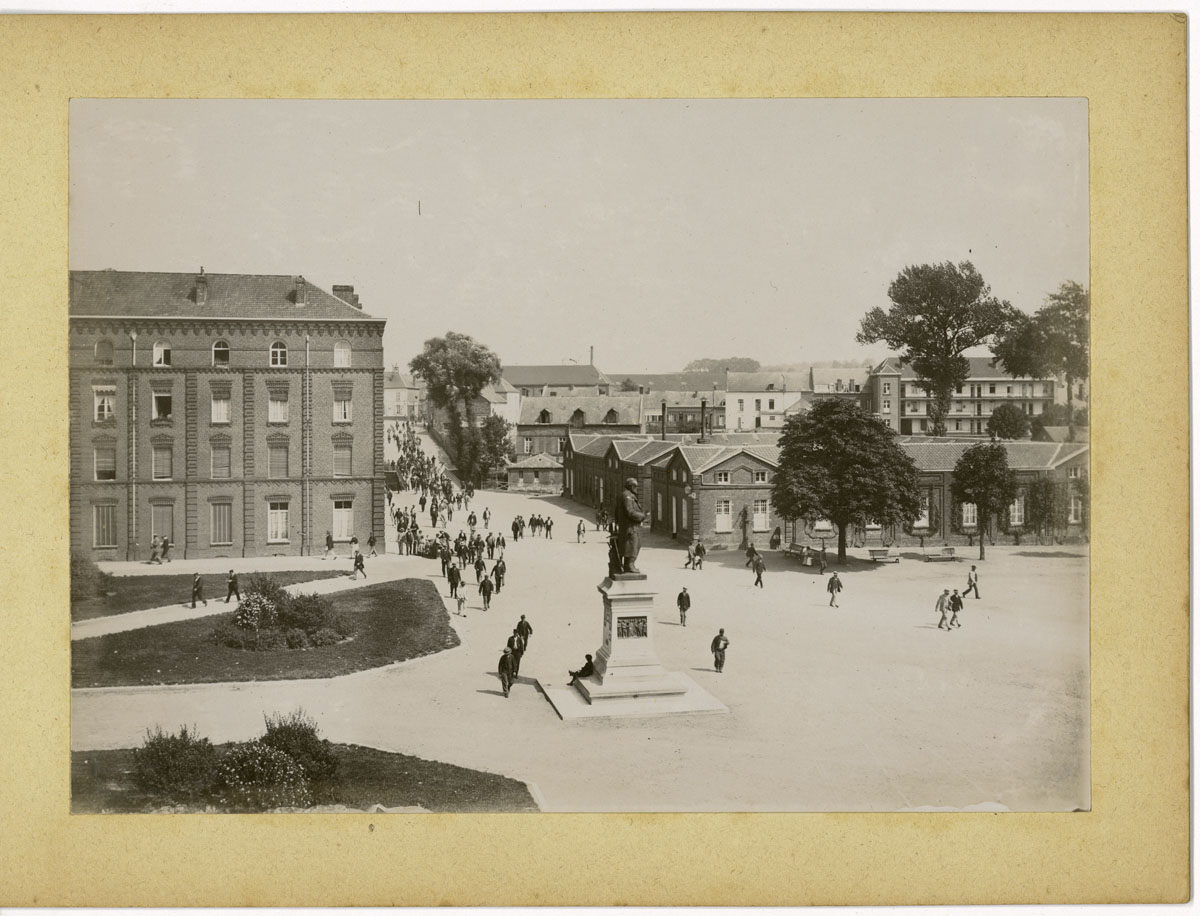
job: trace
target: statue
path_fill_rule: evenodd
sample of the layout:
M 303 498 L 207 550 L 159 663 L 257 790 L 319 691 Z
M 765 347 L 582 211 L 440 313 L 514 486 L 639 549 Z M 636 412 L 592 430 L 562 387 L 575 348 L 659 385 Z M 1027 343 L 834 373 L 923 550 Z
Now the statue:
M 641 573 L 634 564 L 640 551 L 640 537 L 639 526 L 647 514 L 641 508 L 637 493 L 637 480 L 629 477 L 625 482 L 624 489 L 616 504 L 615 520 L 618 528 L 617 537 L 623 563 L 623 573 Z

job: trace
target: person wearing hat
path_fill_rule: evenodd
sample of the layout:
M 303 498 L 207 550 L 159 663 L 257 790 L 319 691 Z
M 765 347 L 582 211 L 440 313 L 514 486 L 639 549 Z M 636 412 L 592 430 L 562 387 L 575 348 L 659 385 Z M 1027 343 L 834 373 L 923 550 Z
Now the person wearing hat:
M 191 607 L 195 609 L 197 599 L 201 600 L 207 607 L 207 601 L 203 595 L 203 586 L 200 574 L 195 572 L 192 583 L 191 598 Z
M 622 569 L 624 573 L 640 573 L 635 564 L 640 548 L 640 526 L 646 515 L 641 506 L 637 495 L 638 481 L 633 477 L 625 479 L 624 490 L 616 504 L 616 520 L 618 531 L 618 546 L 623 565 Z
M 729 642 L 728 638 L 724 635 L 725 631 L 722 627 L 712 641 L 710 648 L 714 657 L 714 666 L 717 673 L 723 673 L 723 669 L 725 661 L 725 655 Z
M 237 599 L 241 601 L 238 579 L 237 575 L 233 569 L 230 569 L 227 579 L 227 595 L 225 601 L 228 605 L 231 596 L 236 595 Z
M 532 625 L 527 621 L 526 616 L 522 614 L 515 630 L 519 633 L 524 641 L 525 647 L 527 649 L 533 630 Z
M 508 697 L 515 675 L 513 652 L 512 648 L 506 647 L 503 652 L 499 660 L 498 671 L 504 696 Z
M 827 585 L 827 590 L 830 594 L 830 602 L 829 606 L 834 607 L 838 607 L 837 600 L 837 595 L 842 589 L 842 584 L 836 570 L 830 578 Z
M 943 589 L 942 593 L 937 600 L 935 604 L 935 610 L 939 612 L 941 616 L 938 625 L 938 629 L 945 629 L 949 632 L 950 628 L 948 621 L 948 614 L 950 607 L 950 589 Z
M 518 676 L 521 662 L 526 646 L 525 640 L 518 629 L 514 628 L 512 635 L 508 638 L 507 647 L 510 650 L 513 657 L 513 677 Z
M 584 679 L 590 677 L 594 672 L 593 658 L 591 654 L 587 654 L 585 664 L 578 671 L 568 671 L 571 678 L 569 686 L 573 686 L 576 679 Z
M 680 615 L 680 621 L 682 626 L 686 627 L 686 621 L 687 613 L 690 608 L 691 600 L 686 587 L 683 587 L 677 598 L 677 604 Z

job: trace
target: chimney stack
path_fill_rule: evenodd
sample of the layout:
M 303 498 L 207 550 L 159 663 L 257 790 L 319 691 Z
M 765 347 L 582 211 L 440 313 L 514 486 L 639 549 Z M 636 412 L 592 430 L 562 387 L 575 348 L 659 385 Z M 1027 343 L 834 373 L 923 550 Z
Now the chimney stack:
M 356 308 L 362 309 L 358 296 L 354 291 L 353 285 L 345 285 L 335 284 L 332 288 L 333 295 Z
M 589 346 L 589 366 L 594 367 L 594 346 Z
M 667 412 L 667 401 L 663 400 L 661 404 L 662 408 L 661 427 L 661 436 L 662 440 L 666 440 Z
M 201 266 L 199 275 L 196 280 L 196 292 L 195 296 L 197 305 L 202 305 L 206 304 L 208 295 L 208 279 L 204 272 L 203 266 Z
M 298 276 L 296 282 L 295 305 L 302 306 L 307 304 L 307 284 L 303 276 Z
M 701 401 L 700 426 L 700 436 L 698 441 L 699 445 L 704 443 L 707 399 L 702 398 Z

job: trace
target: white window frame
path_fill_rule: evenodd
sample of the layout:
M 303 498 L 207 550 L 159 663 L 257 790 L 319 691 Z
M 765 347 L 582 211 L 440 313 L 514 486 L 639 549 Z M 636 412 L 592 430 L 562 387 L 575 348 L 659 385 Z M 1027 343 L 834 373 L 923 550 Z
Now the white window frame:
M 173 446 L 155 446 L 152 450 L 152 480 L 169 480 L 173 479 Z M 165 454 L 170 465 L 168 473 L 164 475 L 159 475 L 158 456 L 161 454 Z
M 717 471 L 714 476 L 716 484 L 730 484 L 730 471 Z
M 212 502 L 210 506 L 210 546 L 230 546 L 233 542 L 233 511 L 231 502 Z M 223 510 L 227 517 L 225 521 L 228 532 L 228 539 L 218 539 L 218 510 Z
M 290 539 L 289 523 L 290 501 L 273 501 L 268 504 L 268 530 L 267 543 L 289 543 Z
M 161 392 L 152 392 L 152 420 L 162 422 L 171 421 L 173 418 L 173 394 Z M 165 415 L 160 412 L 160 398 L 166 398 L 170 406 L 169 410 Z
M 1023 526 L 1025 519 L 1024 495 L 1017 495 L 1009 507 L 1009 524 L 1013 526 Z
M 282 368 L 288 366 L 288 349 L 286 344 L 280 340 L 276 340 L 270 345 L 269 352 L 269 365 L 272 367 L 278 367 Z
M 891 404 L 890 399 L 884 399 L 882 402 L 882 409 L 891 411 Z
M 231 422 L 231 395 L 227 393 L 212 393 L 211 398 L 210 416 L 212 425 L 229 425 Z M 224 405 L 219 410 L 218 405 Z
M 342 340 L 334 342 L 333 353 L 333 364 L 335 368 L 351 368 L 352 354 L 351 346 L 348 341 Z
M 171 345 L 164 341 L 158 341 L 153 345 L 152 354 L 152 366 L 157 367 L 168 368 L 172 366 L 171 357 Z
M 1077 493 L 1071 493 L 1069 497 L 1069 507 L 1068 522 L 1071 524 L 1078 524 L 1082 523 L 1082 516 L 1083 500 Z
M 720 499 L 715 501 L 714 510 L 714 525 L 715 531 L 722 533 L 730 532 L 733 530 L 732 521 L 732 501 L 727 499 L 722 500 Z
M 767 483 L 767 472 L 764 470 L 755 470 L 753 473 L 753 483 Z
M 656 493 L 656 517 L 660 522 L 663 518 L 663 510 L 662 493 L 660 491 Z
M 117 548 L 117 506 L 113 504 L 97 504 L 93 507 L 93 548 Z
M 978 515 L 976 503 L 963 503 L 961 507 L 961 523 L 964 528 L 978 526 Z
M 1069 467 L 1067 470 L 1067 475 L 1068 479 L 1078 479 L 1081 475 L 1081 468 L 1077 466 L 1075 467 Z
M 755 499 L 752 505 L 752 527 L 755 532 L 764 532 L 770 530 L 769 519 L 769 501 L 765 499 Z
M 94 422 L 103 422 L 113 419 L 115 414 L 116 386 L 93 386 L 93 414 Z
M 533 439 L 529 437 L 525 437 L 523 445 L 524 449 L 524 454 L 531 454 L 533 447 Z
M 268 400 L 268 423 L 278 423 L 283 424 L 289 422 L 289 402 L 290 400 L 288 392 L 270 392 Z
M 680 529 L 687 529 L 690 527 L 689 520 L 689 504 L 690 500 L 687 496 L 680 500 Z
M 211 363 L 213 367 L 230 366 L 230 361 L 231 349 L 227 341 L 220 339 L 213 343 L 211 350 Z M 216 358 L 219 351 L 224 354 L 224 360 L 220 361 Z
M 333 405 L 333 423 L 348 423 L 352 422 L 353 412 L 353 404 L 352 397 L 348 395 L 343 397 L 335 394 Z
M 115 481 L 117 478 L 117 451 L 115 447 L 101 446 L 93 448 L 93 479 L 96 481 Z M 112 464 L 112 476 L 103 478 L 99 477 L 98 464 L 98 457 L 101 452 L 111 452 L 113 457 Z
M 888 382 L 883 383 L 883 388 L 882 393 L 885 395 L 891 395 L 891 384 L 892 383 Z
M 334 499 L 333 504 L 333 516 L 332 531 L 335 542 L 348 542 L 353 535 L 353 499 Z

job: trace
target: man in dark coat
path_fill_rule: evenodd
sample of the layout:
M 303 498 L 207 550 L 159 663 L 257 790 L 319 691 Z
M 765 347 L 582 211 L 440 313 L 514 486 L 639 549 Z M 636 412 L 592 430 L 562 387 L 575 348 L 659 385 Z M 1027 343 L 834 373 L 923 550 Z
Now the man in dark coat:
M 237 574 L 231 568 L 227 578 L 227 596 L 224 602 L 229 604 L 230 596 L 236 595 L 237 599 L 241 601 Z
M 492 595 L 494 591 L 494 587 L 491 578 L 484 576 L 478 585 L 479 592 L 482 598 L 483 610 L 486 611 L 489 609 Z
M 195 573 L 193 578 L 191 594 L 191 606 L 194 610 L 196 602 L 199 598 L 207 607 L 207 601 L 203 595 L 203 584 L 199 573 Z
M 512 683 L 515 677 L 513 653 L 511 648 L 506 647 L 499 661 L 498 670 L 504 696 L 508 697 Z
M 679 594 L 677 598 L 677 605 L 679 610 L 681 625 L 686 627 L 686 617 L 691 605 L 691 600 L 686 587 L 684 587 Z
M 526 650 L 533 631 L 531 624 L 527 621 L 526 616 L 522 614 L 516 628 L 516 632 L 521 636 L 524 641 Z
M 573 686 L 576 679 L 585 679 L 591 676 L 594 672 L 593 656 L 587 653 L 585 665 L 576 671 L 569 671 L 569 675 L 571 679 L 569 686 Z
M 493 566 L 492 575 L 495 580 L 496 592 L 499 593 L 502 589 L 506 572 L 506 564 L 502 556 Z
M 756 576 L 754 585 L 763 589 L 763 584 L 762 577 L 765 570 L 765 563 L 760 555 L 756 554 L 753 561 L 753 570 Z
M 625 573 L 641 573 L 636 567 L 635 562 L 640 551 L 640 525 L 647 515 L 641 508 L 637 493 L 637 481 L 634 477 L 625 480 L 624 490 L 616 504 L 616 520 L 618 528 L 618 542 Z
M 459 569 L 454 563 L 450 563 L 447 570 L 447 578 L 450 585 L 450 597 L 457 597 L 458 593 L 458 589 L 461 582 L 461 575 Z
M 725 660 L 726 650 L 729 644 L 729 640 L 725 636 L 723 627 L 712 641 L 710 648 L 714 657 L 714 666 L 717 673 L 722 673 Z
M 516 628 L 513 633 L 509 638 L 507 644 L 507 648 L 510 649 L 513 657 L 513 672 L 514 678 L 519 675 L 519 670 L 521 662 L 525 649 L 525 641 Z

